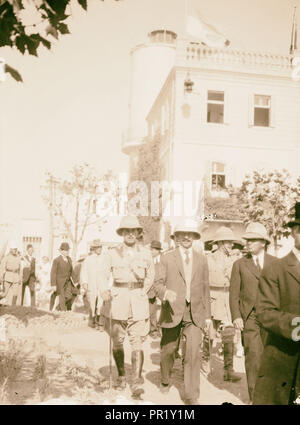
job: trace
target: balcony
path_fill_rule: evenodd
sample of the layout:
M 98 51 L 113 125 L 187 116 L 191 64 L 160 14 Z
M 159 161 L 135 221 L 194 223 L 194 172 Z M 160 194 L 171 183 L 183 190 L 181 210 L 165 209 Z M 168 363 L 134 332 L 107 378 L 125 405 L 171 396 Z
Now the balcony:
M 128 131 L 122 133 L 122 137 L 121 146 L 122 152 L 128 155 L 130 155 L 132 151 L 136 150 L 139 147 L 145 143 L 145 140 L 142 138 L 131 138 Z
M 211 48 L 196 42 L 191 42 L 187 40 L 177 40 L 177 45 L 176 66 L 192 67 L 190 66 L 207 69 L 211 69 L 253 73 L 286 76 L 291 77 L 292 69 L 291 56 L 249 51 L 237 50 L 229 48 Z

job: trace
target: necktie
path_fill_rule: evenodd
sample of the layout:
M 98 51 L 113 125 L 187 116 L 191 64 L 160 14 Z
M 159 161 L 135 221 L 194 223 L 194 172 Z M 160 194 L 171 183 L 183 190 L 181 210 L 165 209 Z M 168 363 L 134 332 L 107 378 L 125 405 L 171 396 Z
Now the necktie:
M 185 259 L 185 263 L 188 265 L 190 261 L 189 256 L 189 252 L 187 249 L 185 252 L 186 258 Z
M 258 257 L 256 257 L 255 262 L 259 272 L 260 274 L 262 270 L 260 265 Z

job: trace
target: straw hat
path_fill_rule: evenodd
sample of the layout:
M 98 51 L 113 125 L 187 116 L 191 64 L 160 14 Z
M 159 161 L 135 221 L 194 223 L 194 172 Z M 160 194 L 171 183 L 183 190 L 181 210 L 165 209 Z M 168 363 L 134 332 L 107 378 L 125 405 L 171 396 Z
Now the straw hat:
M 100 239 L 96 239 L 91 243 L 91 247 L 93 248 L 97 248 L 102 247 L 102 245 Z

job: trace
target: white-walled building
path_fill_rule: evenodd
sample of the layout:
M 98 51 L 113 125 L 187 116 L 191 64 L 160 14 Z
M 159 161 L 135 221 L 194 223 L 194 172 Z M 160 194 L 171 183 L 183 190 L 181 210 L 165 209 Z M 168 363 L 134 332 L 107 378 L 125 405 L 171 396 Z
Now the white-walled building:
M 240 186 L 246 174 L 255 169 L 274 170 L 287 169 L 295 179 L 299 176 L 300 140 L 300 82 L 293 79 L 292 56 L 235 50 L 227 47 L 220 49 L 212 48 L 184 39 L 179 40 L 174 37 L 173 43 L 176 47 L 174 62 L 164 82 L 158 90 L 154 101 L 144 118 L 148 125 L 148 139 L 160 135 L 160 154 L 161 180 L 174 181 L 204 181 L 211 197 L 229 196 L 224 189 L 229 185 Z M 129 154 L 133 168 L 138 147 L 147 140 L 141 137 L 133 143 L 131 138 L 123 142 L 123 151 Z M 239 229 L 239 235 L 243 232 L 242 223 L 234 223 Z

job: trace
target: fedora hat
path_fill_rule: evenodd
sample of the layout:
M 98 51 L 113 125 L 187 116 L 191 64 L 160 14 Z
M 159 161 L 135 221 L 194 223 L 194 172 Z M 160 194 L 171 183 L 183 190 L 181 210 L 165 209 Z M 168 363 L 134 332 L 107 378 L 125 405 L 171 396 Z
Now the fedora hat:
M 119 236 L 122 236 L 122 231 L 125 229 L 138 229 L 141 233 L 143 229 L 142 228 L 137 217 L 135 216 L 124 216 L 126 217 L 122 217 L 119 228 L 116 231 Z
M 60 249 L 60 250 L 69 251 L 70 249 L 70 247 L 68 243 L 64 242 L 62 244 L 61 242 Z
M 92 241 L 91 246 L 93 248 L 103 247 L 102 246 L 100 239 L 96 239 Z
M 300 225 L 300 202 L 296 202 L 295 207 L 295 220 L 293 220 L 287 223 L 288 228 L 289 227 L 292 227 L 296 225 Z
M 230 241 L 235 242 L 236 240 L 236 239 L 233 232 L 230 228 L 223 226 L 216 230 L 215 236 L 212 242 L 214 245 L 216 242 L 223 241 Z
M 150 247 L 153 249 L 162 250 L 162 246 L 160 241 L 155 240 L 154 239 L 151 243 Z
M 252 222 L 247 226 L 245 234 L 243 235 L 243 239 L 262 239 L 266 241 L 268 243 L 272 242 L 271 241 L 267 233 L 266 227 L 262 224 L 258 222 Z
M 199 232 L 198 231 L 198 230 L 191 226 L 185 225 L 179 225 L 175 226 L 174 230 L 171 236 L 170 236 L 173 240 L 176 233 L 186 232 L 193 233 L 195 237 L 197 240 L 201 237 Z

